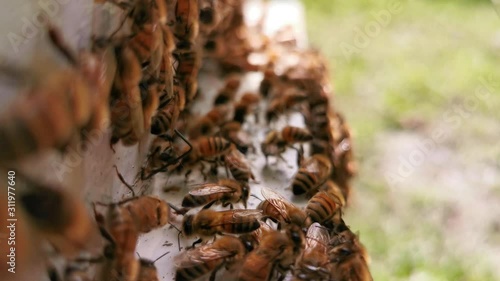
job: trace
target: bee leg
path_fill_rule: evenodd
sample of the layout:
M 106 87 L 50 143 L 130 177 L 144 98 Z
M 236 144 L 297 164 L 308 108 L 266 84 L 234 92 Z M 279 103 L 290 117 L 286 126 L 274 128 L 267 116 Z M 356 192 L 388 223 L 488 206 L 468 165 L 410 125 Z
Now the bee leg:
M 114 150 L 114 146 L 117 142 L 118 144 L 119 138 L 115 136 L 112 136 L 110 140 L 110 149 L 114 152 L 112 153 L 116 153 L 115 148 Z
M 210 173 L 211 175 L 216 177 L 218 173 L 217 167 L 217 163 L 216 165 L 215 163 L 211 165 L 210 169 Z
M 209 281 L 215 281 L 217 270 L 213 270 L 215 271 L 212 271 L 211 275 L 210 273 Z
M 277 157 L 282 161 L 285 163 L 287 163 L 287 160 L 280 154 L 278 154 Z M 291 165 L 286 164 L 289 169 L 291 169 L 294 167 Z
M 226 173 L 226 177 L 229 178 L 230 177 L 230 173 L 228 168 L 227 165 L 224 165 Z
M 201 238 L 200 238 L 195 241 L 193 243 L 191 247 L 188 248 L 192 249 L 190 248 L 195 248 L 195 245 L 198 244 L 202 243 L 203 239 Z
M 202 209 L 207 209 L 211 207 L 216 201 L 216 200 L 213 201 L 204 206 Z
M 187 183 L 189 179 L 189 175 L 190 175 L 192 171 L 190 168 L 185 174 L 185 178 L 184 182 Z
M 206 175 L 205 170 L 205 166 L 203 162 L 200 163 L 201 167 L 200 171 L 203 177 L 204 181 L 206 181 L 208 176 Z
M 230 206 L 230 209 L 233 210 L 233 208 L 234 208 L 232 203 L 230 202 L 226 202 L 221 205 L 224 207 Z

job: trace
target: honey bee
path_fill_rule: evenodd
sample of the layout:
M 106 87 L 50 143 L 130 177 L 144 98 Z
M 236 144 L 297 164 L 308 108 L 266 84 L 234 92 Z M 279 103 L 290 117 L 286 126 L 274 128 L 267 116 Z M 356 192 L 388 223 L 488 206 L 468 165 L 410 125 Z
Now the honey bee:
M 353 233 L 347 229 L 334 236 L 330 243 L 330 248 L 328 252 L 330 263 L 329 267 L 331 274 L 331 279 L 334 280 L 351 281 L 349 280 L 358 281 L 372 281 L 373 279 L 368 268 L 369 257 L 364 247 L 360 242 L 358 237 Z
M 162 25 L 163 36 L 163 58 L 160 65 L 158 81 L 158 90 L 161 94 L 164 90 L 167 99 L 172 99 L 174 96 L 174 90 L 173 86 L 174 74 L 173 63 L 174 65 L 172 54 L 175 48 L 174 37 L 169 27 L 165 25 Z
M 255 107 L 260 101 L 260 96 L 254 93 L 245 93 L 240 99 L 234 106 L 234 114 L 233 121 L 237 122 L 241 124 L 245 121 L 245 118 L 250 112 L 254 111 Z M 257 124 L 258 122 L 258 114 L 256 112 L 255 116 Z
M 204 34 L 208 34 L 215 29 L 216 29 L 227 13 L 224 13 L 225 8 L 228 4 L 223 1 L 209 0 L 203 0 L 199 2 L 200 7 L 200 11 L 199 13 L 201 26 L 199 27 Z
M 315 222 L 309 228 L 307 232 L 305 246 L 304 250 L 297 259 L 294 271 L 294 277 L 298 280 L 306 280 L 325 281 L 332 280 L 329 276 L 330 272 L 327 268 L 329 263 L 328 250 L 328 246 L 330 241 L 330 237 L 327 229 Z
M 159 281 L 157 269 L 155 265 L 156 260 L 157 261 L 169 253 L 170 252 L 166 252 L 166 253 L 162 255 L 153 261 L 144 258 L 140 258 L 139 263 L 140 261 L 140 268 L 138 276 L 137 281 Z
M 8 65 L 1 67 L 1 73 L 15 79 L 16 83 L 29 82 L 28 88 L 0 118 L 0 144 L 3 148 L 0 154 L 0 162 L 19 160 L 27 156 L 51 149 L 63 149 L 78 136 L 81 130 L 89 125 L 100 124 L 102 120 L 93 120 L 97 116 L 93 114 L 103 112 L 97 111 L 107 97 L 105 86 L 107 80 L 112 78 L 107 75 L 106 69 L 93 53 L 82 53 L 78 56 L 71 51 L 61 37 L 60 32 L 53 27 L 49 27 L 48 32 L 50 42 L 64 57 L 70 66 L 51 71 L 39 78 L 31 71 Z
M 129 47 L 125 46 L 116 48 L 117 66 L 117 71 L 111 95 L 114 99 L 111 106 L 112 137 L 111 142 L 112 145 L 116 143 L 121 139 L 123 144 L 127 146 L 134 145 L 145 132 L 141 95 L 139 86 L 142 76 L 141 67 L 135 54 Z
M 249 194 L 249 187 L 247 184 L 243 184 L 237 181 L 229 179 L 222 179 L 217 183 L 209 183 L 203 184 L 191 191 L 184 198 L 182 202 L 182 207 L 196 207 L 205 205 L 204 209 L 208 208 L 216 203 L 220 203 L 224 207 L 230 206 L 233 210 L 233 203 L 237 203 L 241 201 L 246 209 L 247 202 Z
M 276 271 L 283 273 L 287 271 L 294 262 L 302 247 L 303 233 L 299 230 L 290 230 L 288 228 L 286 233 L 275 231 L 270 232 L 263 236 L 261 241 L 257 248 L 248 255 L 238 276 L 237 280 L 242 281 L 272 280 L 273 273 Z
M 269 123 L 277 118 L 279 115 L 284 114 L 289 110 L 290 110 L 295 106 L 307 100 L 308 96 L 306 93 L 295 88 L 289 88 L 284 91 L 281 95 L 273 97 L 269 103 L 269 105 L 266 111 L 266 121 Z
M 152 230 L 166 225 L 169 221 L 170 209 L 166 202 L 163 200 L 154 196 L 136 196 L 132 186 L 125 181 L 123 177 L 119 172 L 116 166 L 115 167 L 116 173 L 122 183 L 133 193 L 133 197 L 122 201 L 116 204 L 127 210 L 131 214 L 136 226 L 138 233 L 146 233 Z
M 178 0 L 175 6 L 175 22 L 173 31 L 175 36 L 181 41 L 186 41 L 193 42 L 198 35 L 199 29 L 199 11 L 198 0 Z
M 339 202 L 341 207 L 345 207 L 347 202 L 346 201 L 341 188 L 332 180 L 328 179 L 319 189 L 333 195 L 334 197 L 338 198 Z
M 319 154 L 314 154 L 308 159 L 303 162 L 300 167 L 293 180 L 292 185 L 293 195 L 300 195 L 308 192 L 309 194 L 313 193 L 318 187 L 326 181 L 331 172 L 332 165 L 329 159 L 323 155 Z
M 261 221 L 260 223 L 260 227 L 252 232 L 240 235 L 240 238 L 249 252 L 253 251 L 261 242 L 263 237 L 270 233 L 271 232 L 275 231 L 275 229 L 265 222 Z
M 266 69 L 264 72 L 264 77 L 260 84 L 259 89 L 259 93 L 266 99 L 269 95 L 277 77 L 273 69 Z
M 243 154 L 239 151 L 235 149 L 232 149 L 231 152 L 223 156 L 224 157 L 223 161 L 228 168 L 230 172 L 234 179 L 240 182 L 248 183 L 250 179 L 255 180 L 255 177 L 252 172 Z
M 311 97 L 308 101 L 309 105 L 309 109 L 307 114 L 305 114 L 307 127 L 311 130 L 316 138 L 327 141 L 331 138 L 330 133 L 330 113 L 331 115 L 330 107 L 327 96 L 319 95 Z
M 252 232 L 260 227 L 259 219 L 260 219 L 263 213 L 259 210 L 238 210 L 238 209 L 226 211 L 216 211 L 209 209 L 203 209 L 193 215 L 185 215 L 182 224 L 182 233 L 187 237 L 198 235 L 203 237 L 212 236 L 221 233 L 226 233 L 239 234 Z M 202 238 L 194 242 L 193 246 L 201 242 Z
M 334 120 L 332 118 L 332 133 L 335 145 L 335 149 L 334 151 L 336 160 L 334 163 L 335 168 L 332 172 L 332 178 L 341 188 L 346 199 L 348 199 L 350 190 L 349 180 L 356 174 L 356 165 L 353 154 L 352 145 L 351 132 L 342 115 L 336 112 Z
M 178 130 L 174 130 L 177 136 L 178 136 L 188 145 L 189 149 L 186 149 L 182 154 L 178 155 L 177 154 L 171 138 L 164 136 L 159 136 L 154 139 L 151 145 L 149 154 L 145 165 L 141 170 L 141 180 L 148 180 L 157 173 L 169 169 L 173 170 L 179 166 L 181 162 L 181 160 L 185 157 L 191 152 L 192 146 L 182 134 Z
M 229 121 L 219 126 L 219 130 L 218 135 L 222 136 L 233 143 L 239 151 L 246 154 L 250 148 L 255 149 L 249 140 L 251 138 L 241 128 L 242 124 L 234 121 Z
M 281 155 L 286 149 L 288 147 L 295 149 L 299 152 L 299 160 L 302 156 L 302 153 L 297 149 L 293 147 L 293 144 L 306 142 L 312 140 L 313 138 L 312 134 L 306 129 L 297 127 L 287 126 L 280 131 L 280 132 L 273 130 L 268 133 L 264 141 L 261 145 L 262 152 L 266 157 L 266 162 L 269 155 L 273 155 L 281 158 Z
M 277 193 L 271 190 L 266 188 L 262 188 L 261 192 L 265 200 L 258 205 L 257 209 L 262 210 L 264 218 L 269 218 L 275 222 L 281 227 L 283 223 L 284 224 L 293 224 L 302 227 L 308 227 L 309 221 L 306 213 L 302 210 L 293 204 Z
M 107 258 L 101 272 L 100 280 L 129 281 L 136 281 L 139 274 L 140 266 L 139 260 L 135 258 L 135 251 L 139 235 L 136 224 L 131 214 L 126 208 L 122 208 L 119 204 L 112 204 L 108 207 L 105 217 L 97 212 L 94 204 L 94 209 L 96 220 L 100 225 L 103 236 L 110 242 L 105 248 L 104 255 Z
M 132 3 L 130 16 L 132 20 L 132 38 L 126 42 L 137 56 L 140 64 L 143 65 L 147 62 L 147 66 L 153 65 L 152 69 L 158 69 L 163 53 L 163 29 L 160 27 L 166 23 L 166 5 L 160 0 L 139 0 Z M 155 59 L 153 58 L 157 52 Z
M 189 130 L 189 134 L 190 138 L 195 139 L 202 136 L 210 135 L 214 128 L 221 125 L 226 120 L 227 120 L 230 113 L 231 112 L 229 107 L 225 105 L 216 106 L 203 116 L 196 121 Z
M 241 77 L 239 76 L 234 75 L 227 78 L 226 77 L 224 88 L 220 89 L 214 101 L 215 106 L 228 103 L 231 101 L 233 101 L 236 95 L 237 91 L 240 86 L 241 82 Z
M 188 102 L 193 99 L 197 90 L 197 85 L 196 81 L 199 69 L 201 64 L 201 59 L 200 52 L 197 48 L 193 47 L 188 49 L 182 49 L 178 48 L 174 50 L 173 55 L 177 62 L 177 66 L 175 69 L 175 78 L 179 80 L 183 84 L 187 99 Z
M 331 223 L 338 224 L 340 220 L 342 215 L 341 210 L 342 206 L 339 198 L 333 194 L 325 191 L 320 191 L 315 194 L 308 202 L 306 208 L 306 212 L 308 216 L 313 222 L 317 222 L 328 227 Z
M 223 155 L 227 154 L 231 149 L 231 142 L 224 138 L 220 137 L 201 137 L 193 141 L 192 150 L 183 160 L 182 163 L 183 166 L 188 168 L 195 165 L 201 161 L 211 161 L 219 159 Z M 186 177 L 188 176 L 191 170 L 187 170 Z
M 177 90 L 179 91 L 177 95 L 174 96 L 174 98 L 167 101 L 166 104 L 162 104 L 161 103 L 156 115 L 153 118 L 150 132 L 155 135 L 161 135 L 166 133 L 170 130 L 174 128 L 176 124 L 179 117 L 183 101 L 181 96 L 179 94 L 182 94 L 183 90 Z M 174 89 L 178 89 L 175 86 Z
M 175 260 L 176 268 L 176 273 L 175 280 L 180 281 L 186 280 L 187 281 L 196 280 L 210 273 L 211 273 L 211 280 L 215 280 L 215 276 L 218 270 L 224 265 L 227 269 L 242 259 L 246 253 L 245 248 L 240 239 L 230 236 L 223 236 L 214 241 L 212 244 L 204 245 L 194 249 L 189 250 L 177 256 Z
M 43 237 L 52 244 L 55 249 L 62 255 L 69 258 L 74 258 L 82 251 L 87 250 L 91 250 L 99 246 L 99 235 L 97 226 L 92 220 L 83 201 L 65 189 L 34 182 L 30 179 L 22 177 L 24 182 L 20 183 L 25 185 L 26 189 L 20 196 L 20 203 L 23 210 L 30 222 Z

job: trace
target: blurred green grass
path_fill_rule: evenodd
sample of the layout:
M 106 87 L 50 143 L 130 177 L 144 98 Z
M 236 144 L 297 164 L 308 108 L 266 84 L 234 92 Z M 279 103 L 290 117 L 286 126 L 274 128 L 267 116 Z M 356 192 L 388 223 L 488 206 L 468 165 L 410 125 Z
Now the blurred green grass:
M 420 126 L 431 127 L 441 120 L 443 113 L 470 98 L 481 84 L 480 78 L 488 77 L 496 90 L 500 71 L 500 19 L 490 1 L 400 1 L 400 12 L 391 14 L 390 22 L 374 36 L 369 37 L 369 44 L 363 48 L 357 48 L 355 42 L 360 30 L 375 22 L 375 14 L 388 10 L 389 4 L 396 1 L 375 1 L 303 0 L 306 10 L 307 27 L 310 44 L 322 50 L 328 61 L 335 92 L 334 106 L 346 115 L 354 131 L 356 154 L 361 167 L 355 184 L 357 200 L 347 214 L 347 220 L 354 230 L 359 230 L 362 241 L 368 248 L 372 259 L 371 269 L 375 280 L 499 280 L 481 257 L 480 251 L 463 256 L 444 248 L 445 234 L 437 221 L 421 219 L 429 212 L 442 207 L 443 202 L 421 191 L 404 198 L 394 198 L 383 177 L 373 168 L 381 154 L 374 144 L 383 132 L 418 131 Z M 497 138 L 497 134 L 492 134 L 491 121 L 500 118 L 500 95 L 492 94 L 486 102 L 481 102 L 464 125 L 454 132 L 455 136 L 472 147 L 478 145 L 477 139 Z M 346 54 L 346 45 L 355 48 L 356 52 Z

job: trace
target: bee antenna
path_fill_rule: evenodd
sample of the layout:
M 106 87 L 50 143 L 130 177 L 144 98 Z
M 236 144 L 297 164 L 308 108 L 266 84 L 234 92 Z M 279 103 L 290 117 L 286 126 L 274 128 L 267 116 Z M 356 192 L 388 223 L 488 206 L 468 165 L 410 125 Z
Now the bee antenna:
M 249 195 L 251 196 L 261 201 L 263 200 L 254 194 Z
M 139 253 L 140 252 L 136 252 L 136 253 L 139 258 L 140 260 L 141 258 L 141 257 Z
M 192 151 L 193 147 L 191 143 L 176 129 L 173 131 L 189 146 L 189 150 L 188 150 L 177 158 L 175 161 L 176 162 L 181 159 L 185 157 L 186 155 Z
M 180 214 L 184 215 L 186 212 L 186 210 L 182 209 L 181 209 L 177 207 L 171 203 L 168 203 L 168 204 L 172 210 L 173 209 L 176 213 L 176 214 Z
M 162 258 L 166 255 L 170 253 L 171 252 L 167 252 L 163 254 L 157 258 L 153 261 L 153 264 L 157 261 Z
M 48 32 L 49 38 L 51 42 L 62 54 L 72 65 L 78 65 L 78 60 L 74 54 L 73 54 L 68 46 L 64 41 L 60 32 L 56 27 L 49 23 L 48 30 Z
M 135 192 L 136 191 L 134 191 L 132 186 L 126 182 L 122 175 L 118 170 L 117 166 L 115 165 L 112 166 L 115 168 L 117 175 L 122 183 L 132 192 L 133 197 L 136 197 Z

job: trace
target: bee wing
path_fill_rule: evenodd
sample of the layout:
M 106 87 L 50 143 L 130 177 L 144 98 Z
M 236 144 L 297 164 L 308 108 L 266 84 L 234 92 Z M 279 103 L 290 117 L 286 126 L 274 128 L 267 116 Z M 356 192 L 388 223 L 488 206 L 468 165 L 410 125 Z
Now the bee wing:
M 329 234 L 327 229 L 319 224 L 319 223 L 316 222 L 310 226 L 307 232 L 306 239 L 306 248 L 312 248 L 316 246 L 319 243 L 323 245 L 327 245 L 330 240 Z
M 231 256 L 234 254 L 226 250 L 212 248 L 210 244 L 205 246 L 202 246 L 196 249 L 188 251 L 183 254 L 177 256 L 174 260 L 176 267 L 181 268 L 185 268 L 194 266 L 200 264 L 206 263 L 206 262 Z
M 310 173 L 316 173 L 316 174 L 320 172 L 319 164 L 317 160 L 314 158 L 308 158 L 310 159 L 306 160 L 300 168 L 303 169 L 304 169 Z
M 271 190 L 266 188 L 262 188 L 261 193 L 266 200 L 271 204 L 278 210 L 285 220 L 289 220 L 290 218 L 288 214 L 288 210 L 292 208 L 297 208 L 286 199 L 279 194 Z
M 235 209 L 237 210 L 218 211 L 219 215 L 221 216 L 221 220 L 213 220 L 214 224 L 211 224 L 212 227 L 218 226 L 224 224 L 241 223 L 241 218 L 254 219 L 258 220 L 262 216 L 262 212 L 261 210 L 239 209 Z
M 215 184 L 204 184 L 197 188 L 193 190 L 189 191 L 189 194 L 193 196 L 204 196 L 217 193 L 230 193 L 235 191 L 235 190 L 229 187 L 213 183 Z

